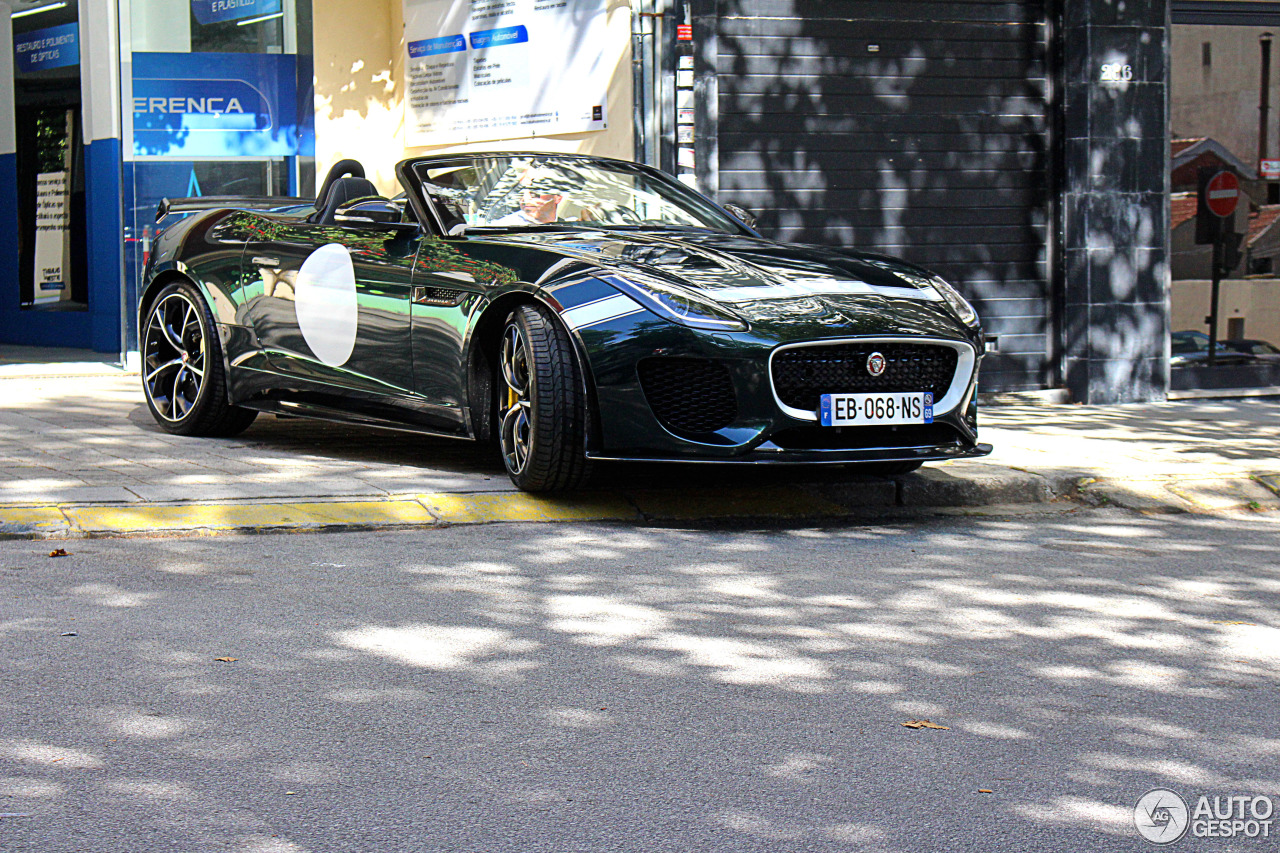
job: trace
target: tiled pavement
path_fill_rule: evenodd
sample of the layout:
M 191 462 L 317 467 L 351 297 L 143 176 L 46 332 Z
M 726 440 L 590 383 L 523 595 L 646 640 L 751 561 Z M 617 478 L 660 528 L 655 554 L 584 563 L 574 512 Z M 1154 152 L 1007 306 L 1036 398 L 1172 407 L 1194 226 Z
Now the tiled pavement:
M 885 507 L 948 507 L 965 512 L 993 504 L 1032 504 L 1070 497 L 1150 511 L 1267 510 L 1280 504 L 1280 402 L 1275 399 L 1221 400 L 1104 407 L 1018 405 L 986 407 L 982 415 L 982 438 L 997 448 L 988 459 L 938 463 L 895 481 L 858 477 L 841 468 L 600 465 L 588 493 L 549 501 L 516 494 L 492 450 L 475 444 L 390 431 L 262 415 L 241 437 L 214 440 L 173 436 L 158 429 L 147 410 L 137 376 L 103 364 L 44 365 L 33 371 L 0 362 L 0 535 L 78 535 L 129 530 L 364 525 L 540 518 L 695 518 L 705 516 L 831 515 Z

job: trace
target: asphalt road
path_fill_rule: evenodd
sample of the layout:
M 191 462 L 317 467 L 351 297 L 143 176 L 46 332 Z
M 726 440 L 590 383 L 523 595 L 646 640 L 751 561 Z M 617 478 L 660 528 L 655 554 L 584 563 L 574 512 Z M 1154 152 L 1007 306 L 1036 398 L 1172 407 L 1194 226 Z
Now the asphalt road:
M 830 529 L 697 530 L 598 525 L 502 525 L 391 533 L 0 543 L 0 851 L 316 853 L 335 851 L 1151 851 L 1133 827 L 1134 802 L 1151 788 L 1169 787 L 1194 807 L 1198 796 L 1271 796 L 1277 812 L 1271 839 L 1184 839 L 1163 850 L 1264 851 L 1280 846 L 1280 518 L 1157 517 L 1100 510 L 1018 517 L 887 521 Z M 948 727 L 909 729 L 911 719 Z

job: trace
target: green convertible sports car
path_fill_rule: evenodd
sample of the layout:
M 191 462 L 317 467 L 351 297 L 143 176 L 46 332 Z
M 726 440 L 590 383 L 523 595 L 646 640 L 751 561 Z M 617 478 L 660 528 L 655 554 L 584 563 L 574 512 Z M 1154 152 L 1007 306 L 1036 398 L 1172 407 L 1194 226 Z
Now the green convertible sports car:
M 592 460 L 856 464 L 856 470 L 885 475 L 909 472 L 925 461 L 985 455 L 991 446 L 977 443 L 975 389 L 983 341 L 976 312 L 951 285 L 926 270 L 885 256 L 768 241 L 754 231 L 746 211 L 717 204 L 663 173 L 634 163 L 583 156 L 540 154 L 477 154 L 414 158 L 397 165 L 403 195 L 382 198 L 356 161 L 342 161 L 326 177 L 317 200 L 216 198 L 165 200 L 157 213 L 162 229 L 145 269 L 139 306 L 144 388 L 150 409 L 163 429 L 185 435 L 229 436 L 246 429 L 260 411 L 368 424 L 496 443 L 513 483 L 528 491 L 564 490 L 583 483 Z

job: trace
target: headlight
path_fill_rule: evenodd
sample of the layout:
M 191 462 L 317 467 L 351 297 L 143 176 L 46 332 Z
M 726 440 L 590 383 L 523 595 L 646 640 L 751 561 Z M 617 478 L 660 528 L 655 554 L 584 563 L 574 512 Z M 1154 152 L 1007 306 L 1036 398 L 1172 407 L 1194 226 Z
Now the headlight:
M 977 326 L 979 322 L 978 315 L 972 306 L 955 288 L 939 276 L 935 276 L 928 281 L 931 285 L 951 308 L 962 322 L 969 326 Z
M 683 288 L 665 283 L 648 276 L 639 282 L 636 277 L 625 277 L 613 275 L 603 279 L 628 294 L 637 297 L 641 304 L 663 317 L 679 324 L 694 328 L 713 330 L 745 331 L 748 327 L 744 321 L 710 300 L 698 296 Z

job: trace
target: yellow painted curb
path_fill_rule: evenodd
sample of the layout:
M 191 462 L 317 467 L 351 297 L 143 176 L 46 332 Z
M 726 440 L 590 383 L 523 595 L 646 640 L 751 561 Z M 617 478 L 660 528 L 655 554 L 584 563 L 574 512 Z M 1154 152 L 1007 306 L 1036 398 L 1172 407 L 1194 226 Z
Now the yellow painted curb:
M 1252 505 L 1274 505 L 1277 497 L 1260 481 L 1241 478 L 1223 478 L 1212 480 L 1186 480 L 1168 485 L 1168 491 L 1198 508 L 1211 511 L 1223 510 Z
M 86 532 L 161 530 L 228 529 L 314 525 L 359 525 L 432 524 L 436 519 L 416 500 L 383 501 L 190 505 L 102 507 L 67 507 L 65 512 L 75 526 Z
M 1253 478 L 1274 494 L 1280 497 L 1280 475 L 1258 475 Z
M 68 525 L 67 519 L 57 507 L 28 507 L 0 508 L 0 526 L 40 530 L 65 529 Z
M 666 519 L 720 518 L 773 516 L 780 517 L 798 517 L 848 515 L 848 509 L 835 503 L 796 489 L 786 488 L 773 488 L 768 490 L 750 489 L 728 489 L 688 490 L 680 492 L 650 491 L 630 493 L 636 505 L 647 517 Z
M 458 524 L 506 521 L 529 522 L 596 520 L 638 520 L 640 516 L 626 500 L 618 496 L 585 494 L 559 498 L 539 497 L 521 493 L 453 494 L 440 493 L 419 495 L 418 500 L 443 522 Z

